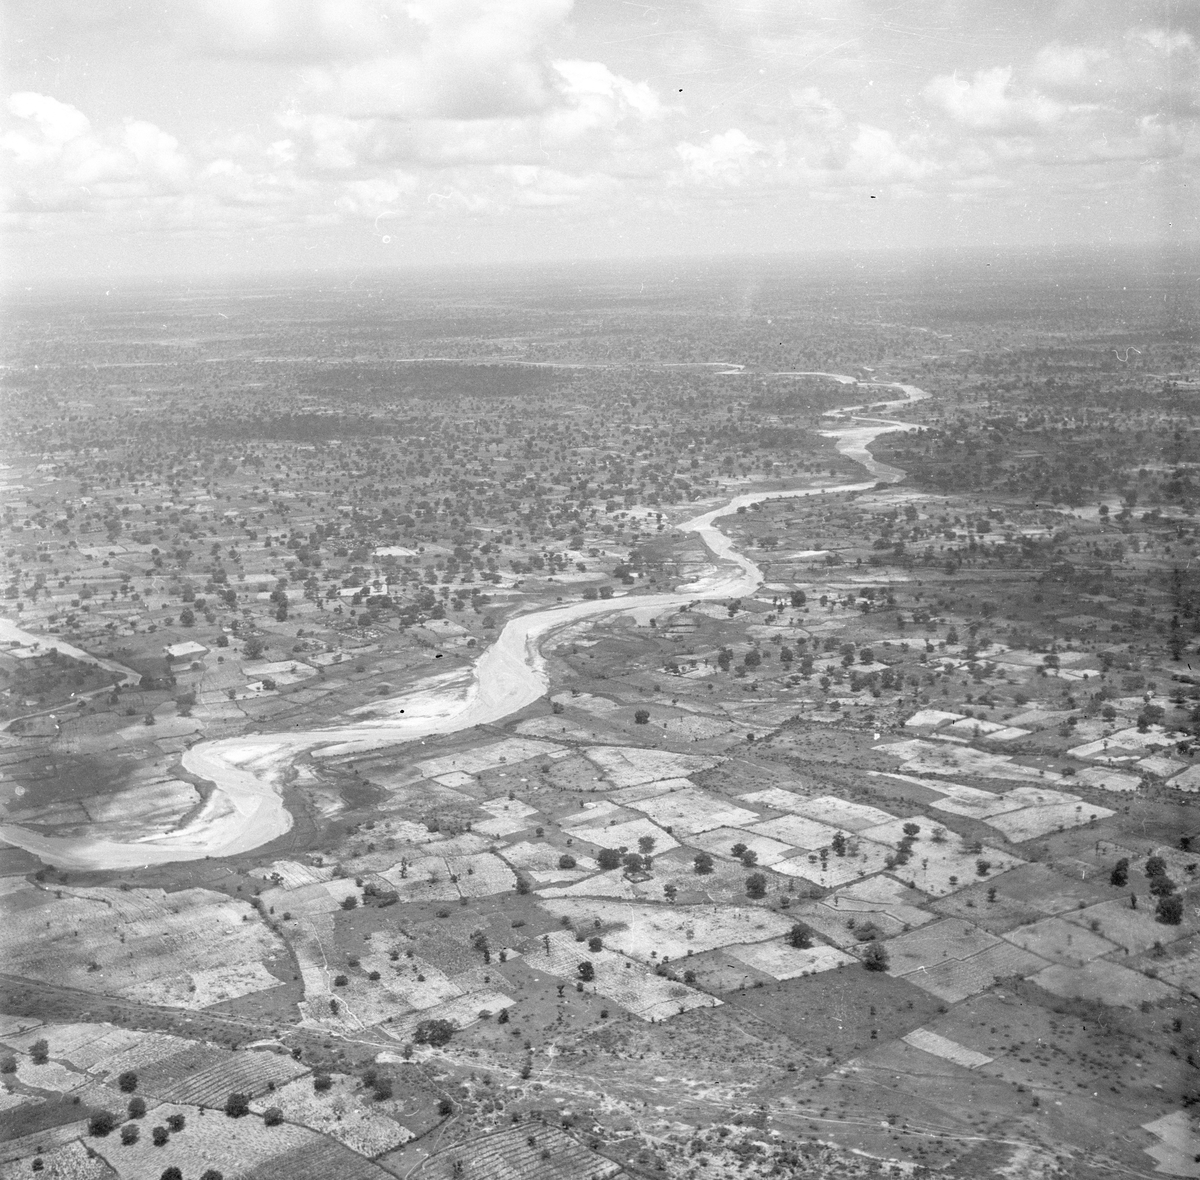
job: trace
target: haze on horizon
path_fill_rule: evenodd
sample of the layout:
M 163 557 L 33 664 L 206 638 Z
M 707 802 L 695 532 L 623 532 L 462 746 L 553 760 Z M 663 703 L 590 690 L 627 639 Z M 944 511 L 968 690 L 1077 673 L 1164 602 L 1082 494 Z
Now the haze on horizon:
M 13 279 L 195 274 L 690 255 L 947 247 L 1012 250 L 1151 245 L 1161 254 L 1200 241 L 1200 205 L 1194 197 L 1200 146 L 1200 4 L 991 2 L 839 0 L 645 4 L 595 0 L 176 0 L 164 4 L 15 0 L 7 7 L 7 94 L 0 141 L 6 175 L 6 268 Z

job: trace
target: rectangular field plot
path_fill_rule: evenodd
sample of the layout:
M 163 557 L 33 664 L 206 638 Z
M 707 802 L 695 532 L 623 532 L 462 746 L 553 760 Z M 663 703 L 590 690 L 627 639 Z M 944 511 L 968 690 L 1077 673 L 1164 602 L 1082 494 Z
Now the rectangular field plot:
M 890 974 L 905 975 L 923 968 L 927 970 L 947 959 L 962 960 L 998 944 L 1000 940 L 978 927 L 958 919 L 942 919 L 919 930 L 907 933 L 891 940 L 887 946 L 891 962 Z
M 752 807 L 785 812 L 795 812 L 796 808 L 805 801 L 807 797 L 789 790 L 777 787 L 773 787 L 744 794 L 739 796 L 741 800 Z
M 426 778 L 434 778 L 457 771 L 473 775 L 509 762 L 515 764 L 537 757 L 549 757 L 564 756 L 569 753 L 564 747 L 548 742 L 524 739 L 508 739 L 485 746 L 439 757 L 415 764 L 415 768 Z
M 828 847 L 839 829 L 809 818 L 794 814 L 790 814 L 746 826 L 745 831 L 804 850 L 815 850 Z
M 715 759 L 700 756 L 677 754 L 667 751 L 631 747 L 598 746 L 585 749 L 585 756 L 603 771 L 607 778 L 620 788 L 666 779 L 680 779 L 713 767 L 716 763 Z
M 1177 996 L 1175 990 L 1163 983 L 1115 963 L 1098 960 L 1081 967 L 1071 967 L 1054 964 L 1032 976 L 1032 981 L 1047 991 L 1065 998 L 1079 998 L 1097 1000 L 1108 1005 L 1136 1008 L 1144 1001 L 1155 1002 Z
M 206 1168 L 214 1167 L 229 1174 L 230 1160 L 238 1161 L 237 1176 L 244 1176 L 248 1170 L 293 1150 L 315 1150 L 328 1141 L 310 1130 L 285 1123 L 268 1129 L 259 1117 L 232 1119 L 212 1110 L 204 1112 L 191 1105 L 164 1104 L 151 1107 L 144 1119 L 143 1134 L 135 1145 L 123 1145 L 115 1134 L 99 1139 L 89 1139 L 88 1145 L 113 1166 L 122 1180 L 159 1180 L 167 1165 L 178 1166 L 186 1177 L 198 1177 Z M 184 1130 L 171 1135 L 167 1144 L 161 1147 L 152 1144 L 149 1127 L 164 1123 L 167 1115 L 182 1114 L 186 1121 Z M 222 1104 L 231 1087 L 226 1087 L 222 1096 Z M 271 1172 L 273 1176 L 282 1177 L 287 1173 Z
M 721 1002 L 686 985 L 649 972 L 645 967 L 622 954 L 606 949 L 596 952 L 589 952 L 585 943 L 576 942 L 573 933 L 562 931 L 549 935 L 550 947 L 548 953 L 542 945 L 523 956 L 532 968 L 572 980 L 578 979 L 578 965 L 584 961 L 591 962 L 595 977 L 587 987 L 645 1020 L 666 1018 L 694 1008 L 716 1006 Z
M 189 1076 L 161 1086 L 157 1094 L 163 1101 L 201 1106 L 222 1107 L 230 1091 L 238 1091 L 254 1096 L 265 1093 L 273 1083 L 277 1086 L 309 1071 L 307 1067 L 289 1057 L 266 1051 L 244 1051 L 227 1054 L 225 1058 Z
M 631 805 L 663 827 L 673 827 L 676 832 L 693 834 L 719 827 L 739 827 L 754 823 L 760 818 L 758 813 L 733 805 L 727 800 L 717 798 L 689 785 L 685 788 Z
M 770 941 L 761 943 L 729 946 L 725 952 L 750 966 L 778 980 L 789 979 L 833 969 L 856 961 L 852 956 L 832 947 L 816 945 L 808 949 L 794 948 L 782 941 Z
M 304 885 L 318 884 L 328 880 L 333 876 L 334 869 L 330 866 L 315 867 L 288 860 L 280 860 L 261 868 L 250 870 L 250 875 L 271 881 L 284 889 L 294 889 Z
M 1113 810 L 1096 805 L 1082 802 L 1029 807 L 986 818 L 985 823 L 1001 832 L 1012 842 L 1019 843 L 1054 832 L 1080 826 L 1114 815 Z
M 491 837 L 502 838 L 527 829 L 532 826 L 532 820 L 505 816 L 501 816 L 473 822 L 473 831 L 479 832 Z
M 538 896 L 548 899 L 595 897 L 602 898 L 624 898 L 632 900 L 638 896 L 636 889 L 621 869 L 599 873 L 568 885 L 546 887 L 538 890 Z
M 976 882 L 992 879 L 1025 862 L 1016 857 L 987 846 L 977 853 L 969 851 L 966 846 L 953 842 L 953 836 L 942 844 L 926 838 L 924 830 L 913 847 L 912 857 L 906 864 L 896 866 L 892 873 L 902 880 L 914 884 L 917 889 L 936 897 L 945 896 Z M 986 873 L 980 874 L 981 861 L 986 867 Z
M 77 1140 L 40 1153 L 45 1168 L 40 1173 L 30 1173 L 31 1164 L 29 1160 L 22 1160 L 0 1165 L 0 1180 L 24 1180 L 32 1174 L 47 1180 L 110 1180 L 113 1174 L 100 1158 L 89 1156 L 87 1148 Z
M 483 897 L 515 889 L 516 877 L 512 870 L 496 855 L 489 852 L 464 856 L 446 856 L 447 870 L 456 878 L 459 895 L 465 897 Z
M 1107 954 L 1116 949 L 1115 944 L 1088 929 L 1056 917 L 1050 917 L 1034 923 L 1011 930 L 1003 935 L 1006 941 L 1042 957 L 1053 963 L 1077 966 Z
M 558 870 L 558 863 L 565 850 L 550 844 L 525 841 L 520 843 L 507 846 L 502 849 L 502 856 L 511 865 L 520 870 L 565 874 L 575 870 Z M 597 867 L 593 859 L 572 849 L 571 854 L 577 863 L 577 870 L 592 871 Z
M 576 827 L 572 829 L 573 837 L 601 847 L 617 849 L 623 847 L 637 852 L 639 839 L 647 837 L 655 841 L 653 848 L 654 853 L 659 854 L 679 847 L 678 841 L 649 819 L 643 817 L 610 826 Z
M 846 800 L 830 795 L 826 795 L 803 800 L 795 809 L 796 813 L 835 827 L 861 832 L 875 825 L 886 823 L 894 818 L 890 813 L 874 807 Z
M 758 865 L 767 866 L 794 854 L 794 848 L 790 845 L 750 831 L 731 828 L 719 828 L 690 837 L 691 846 L 718 856 L 732 857 L 732 848 L 740 843 L 756 854 Z
M 494 1014 L 513 1005 L 514 999 L 499 991 L 485 991 L 459 996 L 420 1012 L 412 1014 L 383 1027 L 382 1031 L 400 1041 L 410 1041 L 419 1023 L 424 1020 L 441 1019 L 450 1021 L 459 1029 L 466 1028 L 480 1019 L 480 1012 L 485 1011 Z
M 29 888 L 2 898 L 3 916 L 0 920 L 0 959 L 9 973 L 85 990 L 132 997 L 146 982 L 258 962 L 284 953 L 284 945 L 248 904 L 205 889 L 187 889 L 168 895 L 159 890 L 63 889 L 61 895 Z
M 402 902 L 458 900 L 459 892 L 455 884 L 450 881 L 450 871 L 444 858 L 439 856 L 427 856 L 412 861 L 406 866 L 398 864 L 380 874 L 398 894 Z
M 316 1093 L 310 1078 L 297 1079 L 252 1103 L 252 1109 L 260 1114 L 270 1106 L 279 1106 L 287 1120 L 331 1136 L 353 1151 L 369 1157 L 377 1156 L 410 1140 L 414 1136 L 400 1121 L 403 1105 L 396 1099 L 379 1102 L 364 1092 L 361 1082 L 342 1074 L 333 1074 L 331 1090 Z
M 475 1177 L 485 1180 L 611 1180 L 623 1174 L 620 1166 L 603 1156 L 589 1150 L 554 1126 L 539 1126 L 533 1136 L 523 1127 L 475 1137 L 470 1142 L 446 1149 L 431 1157 L 421 1168 L 422 1180 L 451 1180 L 454 1176 Z
M 859 935 L 874 928 L 878 937 L 893 937 L 903 933 L 906 925 L 911 928 L 923 925 L 933 920 L 933 915 L 917 908 L 893 903 L 884 908 L 879 903 L 847 901 L 839 897 L 837 905 L 832 898 L 802 903 L 789 911 L 837 946 L 843 948 L 851 948 L 863 940 Z
M 894 850 L 869 840 L 855 838 L 848 842 L 849 850 L 843 858 L 830 853 L 824 863 L 814 852 L 779 862 L 772 866 L 772 871 L 788 876 L 802 878 L 822 888 L 837 888 L 883 870 Z
M 924 780 L 931 789 L 944 792 L 944 797 L 929 805 L 938 810 L 970 818 L 983 819 L 1026 806 L 1023 802 L 1012 800 L 1004 795 L 962 785 Z
M 900 1039 L 913 1047 L 967 1068 L 975 1068 L 992 1062 L 993 1058 L 975 1051 L 922 1027 L 914 1030 Z
M 345 1180 L 393 1180 L 393 1174 L 333 1141 L 317 1137 L 315 1142 L 284 1152 L 248 1171 L 238 1173 L 237 1180 Z
M 955 1003 L 995 985 L 996 980 L 1016 975 L 1027 976 L 1039 970 L 1046 961 L 1007 943 L 1001 942 L 967 959 L 947 959 L 928 969 L 912 971 L 904 976 L 906 981 L 950 1003 Z
M 144 985 L 130 987 L 126 992 L 131 998 L 154 1004 L 197 1010 L 283 985 L 283 981 L 272 975 L 262 963 L 255 962 L 224 968 L 215 968 L 151 982 Z
M 1182 924 L 1175 926 L 1168 926 L 1155 922 L 1151 896 L 1142 895 L 1138 910 L 1131 909 L 1127 900 L 1117 900 L 1099 903 L 1081 910 L 1077 909 L 1062 913 L 1063 920 L 1088 929 L 1093 921 L 1099 922 L 1097 933 L 1131 954 L 1139 954 L 1151 948 L 1157 940 L 1165 944 L 1196 932 L 1200 927 L 1194 908 L 1185 905 Z
M 631 904 L 600 899 L 593 901 L 573 898 L 548 900 L 543 903 L 545 909 L 557 916 L 568 916 L 581 929 L 599 919 L 605 929 L 604 944 L 643 962 L 650 962 L 652 950 L 660 958 L 683 959 L 689 951 L 696 953 L 720 947 L 778 937 L 790 930 L 792 922 L 787 916 L 763 909 L 738 906 L 676 906 Z

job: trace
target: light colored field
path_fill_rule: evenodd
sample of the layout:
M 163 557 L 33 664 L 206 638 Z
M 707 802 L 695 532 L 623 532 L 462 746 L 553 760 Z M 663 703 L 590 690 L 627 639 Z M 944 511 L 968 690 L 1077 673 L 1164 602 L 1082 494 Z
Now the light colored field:
M 1112 792 L 1131 792 L 1137 790 L 1141 780 L 1139 776 L 1119 771 L 1096 768 L 1087 768 L 1078 773 L 1077 778 L 1088 785 Z M 1171 763 L 1171 765 L 1180 766 L 1181 764 Z M 1143 764 L 1152 760 L 1146 759 Z M 1170 762 L 1164 758 L 1163 762 Z
M 457 771 L 474 775 L 506 763 L 517 764 L 536 757 L 554 758 L 564 756 L 569 753 L 564 747 L 548 742 L 523 739 L 508 739 L 492 744 L 416 763 L 416 768 L 424 777 L 431 778 Z
M 926 911 L 896 903 L 886 903 L 886 908 L 878 902 L 859 901 L 839 895 L 819 901 L 804 902 L 791 908 L 790 913 L 842 949 L 855 947 L 861 941 L 855 932 L 873 924 L 884 938 L 902 934 L 906 925 L 910 928 L 921 926 L 933 920 L 934 916 Z
M 516 877 L 512 870 L 496 855 L 489 852 L 463 856 L 447 856 L 446 861 L 448 870 L 457 880 L 457 886 L 460 896 L 469 897 L 491 896 L 498 893 L 510 891 L 515 888 Z
M 922 969 L 927 970 L 947 959 L 963 960 L 1000 943 L 999 939 L 978 927 L 958 919 L 949 918 L 937 921 L 923 928 L 894 938 L 887 945 L 890 961 L 890 973 L 903 976 Z
M 281 986 L 283 981 L 272 975 L 262 963 L 256 962 L 224 968 L 215 968 L 132 986 L 126 993 L 130 998 L 154 1004 L 198 1010 L 246 995 Z
M 757 854 L 759 865 L 768 866 L 795 853 L 791 845 L 749 831 L 733 828 L 719 828 L 691 837 L 689 843 L 694 847 L 716 855 L 731 857 L 733 845 L 741 843 Z
M 1005 835 L 1010 841 L 1017 843 L 1042 836 L 1048 833 L 1084 825 L 1093 821 L 1111 816 L 1114 812 L 1110 809 L 1082 802 L 1030 807 L 990 817 L 985 822 Z
M 1151 948 L 1156 941 L 1161 941 L 1164 945 L 1197 931 L 1200 927 L 1194 908 L 1185 905 L 1183 921 L 1179 926 L 1167 926 L 1154 921 L 1153 896 L 1143 895 L 1139 897 L 1139 908 L 1132 911 L 1127 900 L 1115 900 L 1064 912 L 1061 917 L 1066 921 L 1081 927 L 1089 927 L 1092 921 L 1099 921 L 1099 934 L 1132 954 L 1139 954 Z
M 68 1060 L 82 1068 L 87 1067 L 76 1058 L 86 1055 L 93 1046 L 104 1045 L 111 1026 L 88 1023 L 53 1023 L 42 1025 L 35 1021 L 17 1022 L 2 1038 L 4 1043 L 22 1052 L 28 1052 L 31 1045 L 37 1040 L 43 1038 L 47 1040 L 51 1058 Z M 124 1040 L 116 1044 L 114 1048 L 126 1047 L 138 1043 L 144 1034 L 127 1033 Z M 105 1056 L 102 1049 L 96 1056 Z
M 1051 962 L 1072 966 L 1077 966 L 1116 950 L 1115 944 L 1086 928 L 1057 917 L 1050 917 L 1026 926 L 1019 927 L 1002 935 L 1006 940 Z
M 601 847 L 616 849 L 624 847 L 632 851 L 638 851 L 638 840 L 644 836 L 655 840 L 654 854 L 664 853 L 680 846 L 679 842 L 648 818 L 640 818 L 610 826 L 578 827 L 572 829 L 573 837 Z
M 319 884 L 332 878 L 334 870 L 331 866 L 315 867 L 288 860 L 278 860 L 264 867 L 250 870 L 250 874 L 265 880 L 271 880 L 284 889 L 295 889 L 305 885 Z
M 1017 810 L 1026 805 L 1022 802 L 1011 799 L 1004 795 L 956 784 L 924 780 L 923 784 L 930 789 L 944 792 L 944 798 L 929 803 L 932 808 L 949 813 L 982 820 L 1006 812 Z
M 537 814 L 537 809 L 517 799 L 509 799 L 505 795 L 480 803 L 478 807 L 494 816 L 521 819 Z
M 17 1064 L 16 1079 L 23 1084 L 36 1089 L 66 1093 L 82 1087 L 87 1080 L 86 1076 L 52 1060 L 42 1065 L 34 1064 L 31 1058 L 22 1053 L 16 1056 Z
M 955 1003 L 994 986 L 996 980 L 1014 975 L 1027 976 L 1041 969 L 1046 961 L 1007 943 L 1001 942 L 967 959 L 947 959 L 927 969 L 910 972 L 904 977 L 907 981 L 950 1003 Z
M 314 1090 L 311 1078 L 297 1079 L 254 1101 L 250 1107 L 259 1114 L 272 1106 L 280 1107 L 287 1120 L 331 1136 L 352 1150 L 368 1157 L 374 1157 L 409 1141 L 414 1136 L 400 1121 L 403 1110 L 402 1103 L 394 1098 L 380 1103 L 362 1089 L 360 1081 L 342 1074 L 332 1074 L 332 1089 L 319 1093 Z
M 454 998 L 438 1005 L 382 1026 L 382 1031 L 401 1042 L 411 1041 L 417 1025 L 423 1020 L 442 1019 L 452 1022 L 460 1029 L 465 1028 L 479 1020 L 481 1011 L 486 1011 L 494 1015 L 503 1009 L 511 1007 L 515 1001 L 504 993 L 492 990 L 472 993 Z
M 589 926 L 598 918 L 606 929 L 604 944 L 642 962 L 684 958 L 689 950 L 695 953 L 730 945 L 769 939 L 790 931 L 792 922 L 787 916 L 767 910 L 741 906 L 677 906 L 630 904 L 617 901 L 561 898 L 543 902 L 544 908 L 557 916 L 568 916 L 580 930 Z
M 632 806 L 644 813 L 662 827 L 672 827 L 677 833 L 694 834 L 720 827 L 739 827 L 754 823 L 760 818 L 757 813 L 733 805 L 729 801 L 712 796 L 690 785 L 662 796 L 640 801 Z
M 472 823 L 473 830 L 495 838 L 502 838 L 530 828 L 533 824 L 531 820 L 512 817 L 498 817 Z
M 978 881 L 992 879 L 1025 862 L 1014 856 L 985 845 L 979 853 L 970 852 L 967 845 L 961 843 L 951 834 L 943 844 L 932 840 L 929 828 L 922 824 L 922 830 L 913 848 L 912 858 L 906 864 L 896 866 L 892 873 L 901 880 L 914 883 L 916 888 L 934 896 L 945 896 Z M 984 878 L 978 874 L 977 863 L 980 859 L 991 865 L 987 874 Z
M 1016 762 L 1011 756 L 988 753 L 970 746 L 953 743 L 913 739 L 908 741 L 877 746 L 876 751 L 901 758 L 901 769 L 911 774 L 930 774 L 939 775 L 962 774 L 988 778 L 1057 781 L 1059 776 Z
M 934 728 L 964 719 L 964 715 L 946 711 L 934 709 L 922 709 L 916 713 L 905 722 L 905 726 L 911 728 Z
M 607 778 L 618 786 L 623 787 L 665 779 L 683 778 L 710 768 L 716 764 L 716 759 L 634 747 L 598 746 L 585 750 L 586 757 L 602 770 Z
M 817 820 L 825 824 L 855 832 L 866 833 L 873 826 L 886 823 L 894 818 L 890 813 L 877 808 L 829 795 L 824 795 L 801 801 L 794 809 L 797 814 Z
M 796 808 L 804 801 L 806 797 L 795 792 L 777 787 L 773 787 L 744 794 L 738 797 L 744 802 L 756 808 L 789 812 L 795 812 Z
M 784 980 L 821 972 L 856 962 L 853 957 L 835 948 L 817 944 L 808 949 L 796 949 L 781 941 L 769 941 L 761 943 L 734 945 L 725 948 L 727 953 L 750 966 L 779 980 Z
M 93 889 L 76 892 L 63 891 L 63 897 L 31 887 L 0 899 L 0 959 L 9 973 L 83 989 L 134 998 L 143 995 L 147 986 L 160 982 L 174 995 L 174 981 L 197 976 L 206 987 L 212 972 L 231 972 L 283 953 L 283 944 L 248 904 L 205 889 L 189 889 L 166 895 L 158 891 Z
M 1169 985 L 1179 988 L 1193 995 L 1200 994 L 1200 948 L 1178 959 L 1154 963 L 1159 978 Z
M 577 870 L 558 870 L 558 860 L 566 850 L 546 843 L 535 843 L 526 841 L 503 848 L 501 854 L 508 863 L 519 869 L 529 871 L 538 871 L 562 876 Z M 597 866 L 593 859 L 572 848 L 569 853 L 576 858 L 578 869 L 592 872 Z
M 552 886 L 538 890 L 539 897 L 549 899 L 595 897 L 616 899 L 621 898 L 633 900 L 639 895 L 631 882 L 625 877 L 622 869 L 600 873 L 567 886 Z
M 586 959 L 593 964 L 595 979 L 584 987 L 610 999 L 644 1020 L 662 1020 L 694 1008 L 719 1006 L 720 1001 L 685 985 L 647 971 L 641 964 L 608 949 L 595 953 L 587 951 L 586 944 L 578 943 L 570 932 L 560 931 L 550 935 L 549 953 L 542 946 L 524 956 L 530 968 L 573 980 L 578 979 L 578 964 Z
M 624 808 L 606 799 L 585 801 L 578 812 L 560 817 L 557 821 L 560 827 L 573 829 L 579 825 L 594 826 L 602 821 L 606 824 L 611 820 L 622 822 L 636 817 L 636 812 Z
M 668 779 L 635 785 L 615 790 L 608 791 L 607 796 L 609 800 L 622 806 L 668 793 L 673 790 L 690 784 L 690 780 L 680 779 Z
M 855 837 L 846 856 L 840 857 L 830 853 L 823 864 L 815 852 L 778 862 L 772 866 L 772 871 L 788 876 L 802 878 L 822 888 L 838 888 L 882 870 L 894 850 L 875 842 Z
M 111 1079 L 127 1070 L 140 1070 L 154 1065 L 187 1049 L 193 1042 L 186 1039 L 158 1033 L 142 1033 L 135 1044 L 122 1046 L 108 1056 L 98 1059 L 88 1069 L 95 1075 Z M 50 1047 L 53 1053 L 53 1041 Z
M 109 1180 L 112 1174 L 100 1158 L 88 1156 L 87 1147 L 77 1141 L 55 1147 L 39 1154 L 44 1166 L 40 1173 L 31 1173 L 31 1160 L 21 1159 L 0 1166 L 0 1180 L 28 1180 L 31 1174 L 47 1180 Z
M 924 1028 L 917 1028 L 900 1039 L 913 1047 L 967 1068 L 975 1068 L 991 1062 L 993 1058 L 977 1052 Z
M 822 823 L 813 819 L 794 814 L 790 814 L 747 826 L 746 832 L 806 850 L 815 850 L 829 847 L 832 839 L 840 829 Z M 849 836 L 848 831 L 842 834 Z
M 1173 1176 L 1195 1178 L 1200 1177 L 1200 1121 L 1190 1111 L 1181 1109 L 1141 1126 L 1160 1141 L 1144 1151 L 1156 1161 L 1155 1171 Z
M 1097 960 L 1082 967 L 1071 967 L 1055 964 L 1033 975 L 1032 981 L 1051 993 L 1067 998 L 1082 998 L 1096 1000 L 1108 1005 L 1136 1008 L 1144 1001 L 1155 1002 L 1175 997 L 1179 994 L 1165 984 L 1117 964 L 1102 960 Z
M 163 1104 L 151 1107 L 143 1120 L 144 1131 L 136 1145 L 122 1145 L 116 1133 L 101 1139 L 88 1139 L 88 1145 L 117 1171 L 122 1180 L 159 1180 L 165 1167 L 171 1164 L 180 1167 L 186 1177 L 197 1177 L 209 1166 L 228 1172 L 231 1159 L 237 1162 L 238 1170 L 246 1170 L 293 1148 L 319 1147 L 322 1138 L 308 1129 L 286 1124 L 269 1128 L 256 1116 L 231 1119 L 216 1111 L 203 1112 L 193 1105 Z M 164 1147 L 153 1146 L 149 1127 L 165 1124 L 166 1116 L 177 1113 L 185 1115 L 186 1123 L 184 1131 L 172 1135 Z
M 450 872 L 445 859 L 439 856 L 427 856 L 410 862 L 406 870 L 398 864 L 380 874 L 398 893 L 402 901 L 426 901 L 457 900 L 459 893 L 455 884 L 450 881 Z

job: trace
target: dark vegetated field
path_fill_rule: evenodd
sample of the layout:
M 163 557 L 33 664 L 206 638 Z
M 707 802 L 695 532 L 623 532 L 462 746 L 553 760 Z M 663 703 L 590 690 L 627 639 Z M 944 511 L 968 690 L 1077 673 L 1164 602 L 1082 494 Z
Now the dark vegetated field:
M 67 1096 L 51 1098 L 41 1103 L 35 1104 L 30 1103 L 0 1112 L 0 1141 L 6 1141 L 88 1119 L 100 1109 Z
M 903 980 L 853 964 L 815 975 L 725 994 L 722 998 L 731 1006 L 746 1010 L 806 1049 L 832 1049 L 828 1055 L 837 1061 L 862 1051 L 870 1044 L 870 1029 L 877 1029 L 879 1039 L 897 1038 L 928 1021 L 942 1006 L 936 998 Z
M 323 1143 L 292 1150 L 277 1156 L 251 1170 L 237 1173 L 237 1180 L 335 1180 L 391 1180 L 393 1174 L 332 1140 L 326 1139 Z

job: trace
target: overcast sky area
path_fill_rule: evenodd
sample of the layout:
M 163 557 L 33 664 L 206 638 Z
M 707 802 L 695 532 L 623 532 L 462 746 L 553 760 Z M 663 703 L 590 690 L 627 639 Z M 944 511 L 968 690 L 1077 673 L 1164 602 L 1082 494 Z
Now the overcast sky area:
M 7 0 L 3 146 L 8 268 L 18 278 L 364 267 L 691 254 L 958 246 L 1043 248 L 1087 243 L 1168 247 L 1200 237 L 1200 0 L 974 0 L 671 0 L 128 0 Z

